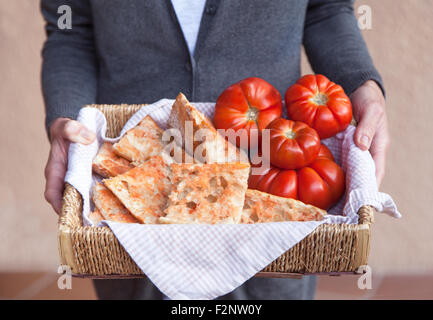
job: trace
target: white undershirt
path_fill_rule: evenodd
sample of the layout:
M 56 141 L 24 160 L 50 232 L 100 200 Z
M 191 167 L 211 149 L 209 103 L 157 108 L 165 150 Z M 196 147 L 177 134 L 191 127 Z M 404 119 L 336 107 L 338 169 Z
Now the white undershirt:
M 196 44 L 201 20 L 206 0 L 171 0 L 186 41 L 191 55 L 193 55 L 195 48 Z

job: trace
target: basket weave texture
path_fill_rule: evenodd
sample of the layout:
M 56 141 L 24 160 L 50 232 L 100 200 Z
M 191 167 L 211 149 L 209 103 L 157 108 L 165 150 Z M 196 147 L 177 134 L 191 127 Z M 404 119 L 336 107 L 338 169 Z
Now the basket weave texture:
M 301 241 L 270 264 L 259 274 L 263 276 L 272 276 L 283 277 L 287 274 L 355 272 L 361 266 L 367 264 L 370 247 L 370 226 L 373 221 L 373 207 L 365 206 L 359 209 L 359 223 L 350 225 L 342 224 L 323 224 Z M 82 217 L 82 197 L 74 187 L 66 183 L 64 193 L 62 210 L 59 219 L 58 239 L 59 243 L 59 252 L 61 263 L 70 267 L 74 275 L 89 277 L 115 278 L 128 277 L 140 277 L 144 275 L 128 254 L 108 227 L 97 227 L 83 226 Z M 118 136 L 122 128 L 130 117 L 144 105 L 89 105 L 100 110 L 105 114 L 107 121 L 107 137 L 113 137 Z

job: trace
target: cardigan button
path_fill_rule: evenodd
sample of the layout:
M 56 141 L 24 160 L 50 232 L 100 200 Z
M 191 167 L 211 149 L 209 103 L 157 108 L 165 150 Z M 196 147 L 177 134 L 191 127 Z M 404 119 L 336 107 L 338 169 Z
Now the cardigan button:
M 215 5 L 208 5 L 205 10 L 205 13 L 209 15 L 215 15 L 217 9 Z

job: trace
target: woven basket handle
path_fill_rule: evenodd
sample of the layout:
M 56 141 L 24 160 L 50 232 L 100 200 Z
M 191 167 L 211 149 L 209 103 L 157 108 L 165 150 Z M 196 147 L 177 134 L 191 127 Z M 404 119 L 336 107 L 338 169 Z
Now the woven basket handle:
M 359 224 L 370 224 L 374 223 L 374 214 L 375 210 L 373 207 L 369 206 L 363 206 L 359 209 L 358 213 L 359 217 Z

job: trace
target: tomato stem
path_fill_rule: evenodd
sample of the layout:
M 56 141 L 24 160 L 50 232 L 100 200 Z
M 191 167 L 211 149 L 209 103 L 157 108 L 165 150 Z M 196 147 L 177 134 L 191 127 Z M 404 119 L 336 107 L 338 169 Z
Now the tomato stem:
M 249 106 L 249 108 L 246 114 L 247 120 L 250 121 L 254 121 L 256 122 L 258 117 L 259 111 L 258 109 L 251 106 Z
M 285 134 L 285 136 L 289 139 L 295 139 L 296 137 L 296 133 L 294 131 L 290 130 L 291 131 L 287 131 Z
M 326 105 L 326 104 L 328 101 L 328 96 L 325 94 L 318 91 L 317 92 L 310 100 L 313 103 L 317 105 Z

